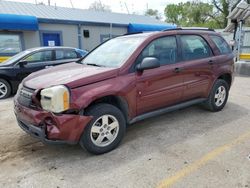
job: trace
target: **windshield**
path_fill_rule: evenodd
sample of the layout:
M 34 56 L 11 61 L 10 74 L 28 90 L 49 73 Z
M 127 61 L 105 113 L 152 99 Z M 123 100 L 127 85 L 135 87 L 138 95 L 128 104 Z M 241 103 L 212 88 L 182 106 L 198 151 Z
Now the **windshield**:
M 141 43 L 145 38 L 146 37 L 139 36 L 135 37 L 120 37 L 112 39 L 106 42 L 97 48 L 93 51 L 87 56 L 83 59 L 82 63 L 91 65 L 107 67 L 114 67 L 116 68 L 122 66 L 134 51 Z
M 13 56 L 6 60 L 1 63 L 2 64 L 8 65 L 13 63 L 20 59 L 29 53 L 31 52 L 29 51 L 25 50 L 27 51 L 23 51 Z

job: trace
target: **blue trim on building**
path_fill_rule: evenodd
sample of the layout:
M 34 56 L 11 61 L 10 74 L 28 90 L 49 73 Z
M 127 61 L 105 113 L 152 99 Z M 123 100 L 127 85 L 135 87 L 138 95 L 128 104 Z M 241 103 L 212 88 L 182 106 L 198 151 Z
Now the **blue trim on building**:
M 19 15 L 11 14 L 0 14 L 0 29 L 5 30 L 20 30 L 37 31 L 38 29 L 38 21 L 36 17 L 34 16 Z
M 128 33 L 146 32 L 149 31 L 161 31 L 163 30 L 176 28 L 176 25 L 158 25 L 142 24 L 138 24 L 130 23 L 128 26 Z
M 64 24 L 75 25 L 82 24 L 80 25 L 96 26 L 106 26 L 110 27 L 110 23 L 106 23 L 92 22 L 79 21 L 67 20 L 50 19 L 40 18 L 38 18 L 38 22 L 41 23 L 59 24 Z M 119 27 L 126 27 L 129 25 L 127 24 L 118 24 L 112 23 L 112 26 Z

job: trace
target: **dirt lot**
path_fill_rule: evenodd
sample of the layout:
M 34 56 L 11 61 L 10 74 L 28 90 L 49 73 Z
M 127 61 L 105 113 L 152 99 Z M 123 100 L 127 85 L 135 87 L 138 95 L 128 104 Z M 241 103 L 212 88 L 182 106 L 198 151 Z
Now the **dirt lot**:
M 0 187 L 49 187 L 53 188 L 62 187 L 157 187 L 231 187 L 250 187 L 250 137 L 250 78 L 244 77 L 237 77 L 232 88 L 228 103 L 224 110 L 218 113 L 213 113 L 203 110 L 197 106 L 192 107 L 147 120 L 133 125 L 128 128 L 126 136 L 120 147 L 109 153 L 98 156 L 91 155 L 77 146 L 60 145 L 54 146 L 44 145 L 24 132 L 17 126 L 12 108 L 12 99 L 0 100 Z

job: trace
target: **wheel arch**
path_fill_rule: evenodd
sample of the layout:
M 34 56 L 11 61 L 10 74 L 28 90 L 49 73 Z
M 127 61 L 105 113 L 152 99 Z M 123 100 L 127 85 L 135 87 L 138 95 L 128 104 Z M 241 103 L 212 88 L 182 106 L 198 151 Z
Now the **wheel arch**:
M 115 106 L 119 109 L 120 109 L 123 114 L 125 118 L 126 122 L 129 122 L 130 119 L 129 114 L 129 109 L 127 101 L 124 97 L 120 96 L 112 95 L 105 95 L 107 96 L 103 96 L 96 99 L 89 103 L 87 107 L 86 107 L 84 111 L 91 107 L 91 106 L 101 103 L 105 103 L 110 104 Z
M 232 82 L 232 75 L 229 73 L 224 73 L 220 75 L 220 77 L 219 75 L 217 79 L 221 79 L 226 81 L 228 84 L 230 89 Z
M 13 92 L 14 88 L 13 89 L 13 85 L 10 81 L 9 78 L 3 75 L 0 75 L 0 79 L 4 80 L 10 85 L 11 89 L 11 94 Z

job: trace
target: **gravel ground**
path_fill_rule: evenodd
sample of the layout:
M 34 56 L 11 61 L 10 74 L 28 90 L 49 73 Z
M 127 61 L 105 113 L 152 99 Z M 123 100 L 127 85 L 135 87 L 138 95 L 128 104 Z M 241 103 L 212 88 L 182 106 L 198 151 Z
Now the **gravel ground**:
M 175 187 L 250 187 L 250 137 L 250 77 L 236 77 L 232 88 L 227 106 L 221 112 L 213 113 L 204 110 L 197 106 L 184 109 L 137 123 L 129 127 L 122 143 L 116 150 L 103 155 L 95 156 L 88 153 L 79 146 L 59 145 L 52 146 L 43 144 L 28 135 L 17 126 L 13 111 L 13 105 L 12 98 L 0 101 L 0 187 L 47 187 L 51 188 L 64 187 L 140 187 L 165 187 L 169 185 Z

